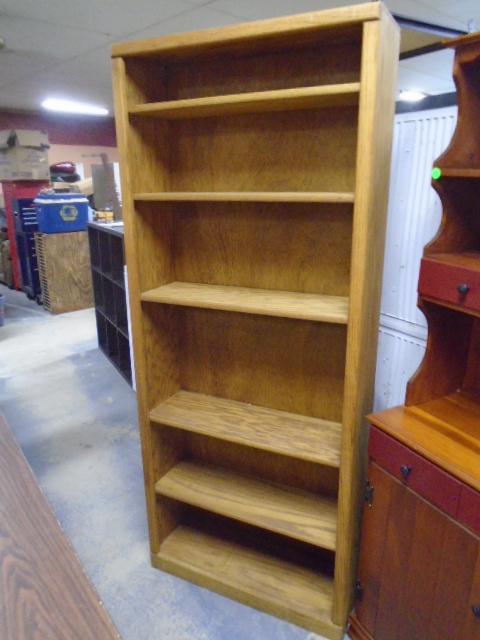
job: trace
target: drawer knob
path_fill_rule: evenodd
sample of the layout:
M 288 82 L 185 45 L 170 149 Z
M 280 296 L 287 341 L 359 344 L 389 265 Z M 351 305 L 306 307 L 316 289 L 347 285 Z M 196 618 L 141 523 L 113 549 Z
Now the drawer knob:
M 403 465 L 400 467 L 400 471 L 405 481 L 408 480 L 409 477 L 412 471 L 412 467 L 411 467 L 407 465 Z
M 468 284 L 464 283 L 457 285 L 457 290 L 459 293 L 459 294 L 463 296 L 467 294 L 470 289 L 470 287 Z
M 473 606 L 472 607 L 472 611 L 475 617 L 479 620 L 480 620 L 480 605 L 475 605 Z

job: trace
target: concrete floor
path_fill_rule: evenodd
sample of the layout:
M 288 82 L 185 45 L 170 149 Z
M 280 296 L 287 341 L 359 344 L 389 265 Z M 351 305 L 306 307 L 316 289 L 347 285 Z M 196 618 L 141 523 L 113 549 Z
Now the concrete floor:
M 149 567 L 147 531 L 138 429 L 134 392 L 97 348 L 96 332 L 93 309 L 53 317 L 23 295 L 0 286 L 0 292 L 7 296 L 6 325 L 0 328 L 0 411 L 4 413 L 63 529 L 70 539 L 88 574 L 124 640 L 313 640 L 321 637 Z

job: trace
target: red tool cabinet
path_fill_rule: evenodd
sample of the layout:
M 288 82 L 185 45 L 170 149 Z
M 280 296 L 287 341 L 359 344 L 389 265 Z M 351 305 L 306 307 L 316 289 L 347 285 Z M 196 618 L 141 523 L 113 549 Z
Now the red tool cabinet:
M 2 181 L 2 188 L 4 197 L 7 222 L 8 237 L 10 242 L 10 249 L 12 268 L 13 287 L 19 291 L 22 287 L 21 271 L 17 247 L 14 213 L 14 201 L 21 199 L 34 199 L 42 187 L 46 186 L 49 183 L 45 181 Z

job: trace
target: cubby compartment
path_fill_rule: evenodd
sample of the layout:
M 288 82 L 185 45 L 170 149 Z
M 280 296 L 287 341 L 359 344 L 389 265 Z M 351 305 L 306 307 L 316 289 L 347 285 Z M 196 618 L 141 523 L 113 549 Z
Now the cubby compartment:
M 115 311 L 114 285 L 109 278 L 103 277 L 103 288 L 104 308 L 105 314 L 109 321 L 114 325 L 116 320 Z
M 352 204 L 322 203 L 184 202 L 168 203 L 141 202 L 137 204 L 138 223 L 141 227 L 145 243 L 159 256 L 159 264 L 170 264 L 171 281 L 253 288 L 348 297 L 349 292 L 353 209 Z M 153 272 L 141 271 L 142 289 L 146 291 L 163 282 L 161 274 L 154 280 Z
M 111 269 L 112 277 L 116 284 L 124 288 L 124 262 L 123 239 L 124 238 L 111 234 L 109 238 L 110 242 L 111 262 Z
M 102 283 L 103 278 L 101 274 L 94 269 L 92 271 L 92 276 L 94 299 L 94 303 L 96 308 L 102 311 L 104 311 L 105 306 L 104 305 L 103 282 Z
M 88 236 L 89 237 L 90 255 L 91 263 L 94 268 L 100 269 L 101 265 L 101 261 L 100 257 L 101 253 L 100 248 L 100 234 L 95 230 L 90 230 Z
M 107 276 L 111 276 L 112 268 L 112 261 L 110 247 L 110 236 L 107 234 L 100 233 L 99 236 L 100 265 L 101 272 Z
M 152 555 L 152 561 L 157 567 L 171 571 L 200 585 L 214 588 L 227 596 L 233 595 L 243 603 L 259 607 L 273 609 L 280 615 L 289 617 L 295 622 L 321 633 L 328 629 L 329 635 L 338 640 L 342 637 L 341 627 L 333 628 L 330 621 L 333 597 L 333 576 L 334 558 L 332 553 L 301 542 L 289 540 L 287 545 L 284 537 L 196 509 L 184 508 L 177 525 L 166 538 L 157 553 Z
M 164 192 L 195 192 L 326 193 L 353 194 L 355 178 L 358 107 L 337 107 L 314 110 L 236 115 L 229 118 L 221 117 L 179 120 L 168 123 L 162 121 L 136 120 L 134 126 L 143 146 L 149 149 L 152 160 L 164 168 L 162 182 L 146 184 L 146 175 L 141 176 L 132 186 L 139 200 L 149 193 Z
M 128 336 L 128 325 L 127 312 L 125 291 L 118 285 L 114 283 L 113 289 L 115 312 L 115 323 L 121 332 Z
M 159 344 L 166 344 L 166 335 L 176 336 L 168 358 L 175 361 L 176 378 L 179 382 L 179 388 L 189 391 L 341 423 L 344 388 L 346 339 L 346 327 L 342 324 L 294 320 L 289 318 L 272 317 L 196 308 L 171 308 L 153 303 L 144 303 L 144 313 L 150 316 L 151 325 L 157 327 L 156 338 Z M 154 366 L 157 355 L 153 349 L 148 356 L 150 364 Z
M 126 60 L 126 70 L 138 96 L 138 102 L 132 102 L 129 106 L 134 107 L 138 104 L 165 102 L 248 93 L 285 90 L 297 88 L 360 82 L 361 29 L 350 26 L 323 31 L 321 38 L 316 34 L 308 34 L 285 38 L 285 44 L 278 41 L 267 44 L 259 41 L 255 49 L 238 47 L 231 49 L 227 60 L 223 52 L 217 53 L 210 51 L 205 54 L 198 53 L 194 59 L 189 55 L 162 56 L 145 58 L 131 58 Z M 152 83 L 151 76 L 162 78 L 162 82 Z

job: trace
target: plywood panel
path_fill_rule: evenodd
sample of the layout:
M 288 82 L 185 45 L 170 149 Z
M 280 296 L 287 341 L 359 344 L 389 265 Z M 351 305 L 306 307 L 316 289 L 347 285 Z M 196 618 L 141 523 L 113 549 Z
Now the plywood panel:
M 36 246 L 44 306 L 53 313 L 63 313 L 86 308 L 93 307 L 93 294 L 90 267 L 90 254 L 87 233 L 82 231 L 59 234 L 36 234 Z

